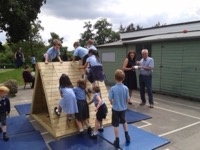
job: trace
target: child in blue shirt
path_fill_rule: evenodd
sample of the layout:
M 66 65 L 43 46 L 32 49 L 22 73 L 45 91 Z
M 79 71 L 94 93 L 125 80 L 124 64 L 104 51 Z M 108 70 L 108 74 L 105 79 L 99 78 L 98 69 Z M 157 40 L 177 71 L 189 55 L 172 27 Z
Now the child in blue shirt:
M 9 89 L 5 86 L 0 86 L 0 120 L 1 124 L 2 128 L 1 126 L 3 133 L 3 139 L 4 141 L 8 141 L 9 139 L 9 138 L 6 133 L 6 119 L 10 112 L 10 102 L 8 98 L 6 96 L 8 95 L 9 91 Z
M 91 49 L 90 51 L 89 49 L 88 55 L 89 53 L 89 57 L 86 60 L 86 61 L 85 65 L 79 67 L 79 69 L 84 69 L 86 70 L 87 78 L 90 82 L 91 83 L 95 83 L 95 81 L 102 81 L 100 82 L 104 81 L 104 76 L 103 67 L 101 62 L 97 51 Z
M 96 86 L 93 86 L 92 92 L 94 93 L 93 98 L 88 104 L 94 103 L 95 107 L 96 107 L 95 110 L 96 114 L 95 127 L 93 133 L 91 134 L 91 138 L 96 139 L 97 139 L 98 130 L 100 132 L 101 132 L 105 131 L 103 129 L 103 125 L 102 120 L 106 118 L 108 112 L 107 107 L 104 101 L 102 100 L 100 92 L 100 87 L 98 85 L 94 85 Z
M 112 105 L 112 126 L 114 127 L 114 131 L 115 135 L 116 138 L 114 142 L 114 146 L 117 148 L 119 148 L 119 131 L 118 126 L 119 128 L 119 123 L 122 123 L 124 128 L 126 141 L 127 143 L 130 142 L 130 137 L 128 133 L 128 129 L 127 124 L 125 118 L 125 112 L 127 108 L 127 103 L 129 99 L 129 93 L 128 88 L 121 82 L 124 80 L 125 76 L 124 72 L 122 70 L 118 69 L 115 72 L 115 78 L 116 84 L 110 88 L 109 93 L 109 98 L 110 102 Z
M 53 60 L 53 59 L 57 57 L 57 58 L 61 64 L 63 62 L 60 57 L 60 52 L 61 42 L 59 40 L 55 39 L 53 41 L 53 46 L 47 50 L 47 51 L 43 56 L 43 62 L 44 60 L 45 64 L 48 64 L 48 62 Z
M 91 50 L 97 50 L 97 49 L 94 45 L 94 41 L 91 39 L 89 39 L 86 44 L 87 44 L 87 49 L 89 50 L 93 49 Z
M 79 130 L 79 134 L 82 135 L 83 135 L 83 123 L 87 126 L 88 130 L 87 128 L 87 133 L 90 135 L 92 131 L 92 128 L 90 127 L 89 120 L 89 108 L 87 103 L 86 96 L 87 94 L 89 98 L 89 96 L 88 92 L 86 90 L 86 83 L 84 79 L 79 79 L 77 82 L 77 87 L 74 87 L 74 92 L 76 96 L 78 109 L 79 112 L 75 114 L 76 120 L 76 122 L 78 126 Z
M 59 81 L 59 86 L 61 97 L 62 97 L 60 101 L 59 102 L 59 106 L 54 108 L 54 110 L 57 116 L 60 116 L 62 111 L 66 113 L 67 115 L 68 120 L 70 120 L 74 118 L 73 115 L 76 113 L 78 113 L 78 108 L 77 106 L 75 93 L 74 93 L 72 84 L 69 78 L 66 74 L 62 74 Z
M 35 67 L 36 61 L 35 55 L 32 55 L 31 59 L 31 63 L 32 65 L 33 71 L 35 71 Z
M 82 60 L 82 64 L 83 66 L 86 62 L 87 57 L 88 59 L 88 49 L 87 49 L 83 47 L 81 47 L 79 42 L 74 42 L 73 47 L 74 45 L 75 50 L 74 51 L 72 60 L 73 62 L 80 59 Z

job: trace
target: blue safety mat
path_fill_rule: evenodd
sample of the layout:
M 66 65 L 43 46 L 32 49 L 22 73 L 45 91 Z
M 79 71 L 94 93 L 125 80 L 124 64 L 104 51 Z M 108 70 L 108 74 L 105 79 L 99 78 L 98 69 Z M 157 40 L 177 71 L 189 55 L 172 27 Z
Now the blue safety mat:
M 14 135 L 27 132 L 33 131 L 35 130 L 31 123 L 29 121 L 26 117 L 27 116 L 14 116 L 16 117 L 11 117 L 7 118 L 7 131 L 8 135 Z
M 128 131 L 131 138 L 131 142 L 127 144 L 125 140 L 125 136 L 124 131 L 122 125 L 119 126 L 119 131 L 120 147 L 124 150 L 150 150 L 155 149 L 169 143 L 170 141 L 164 138 L 158 136 L 154 134 L 150 133 L 138 128 L 128 124 Z M 114 130 L 115 129 L 111 126 L 104 128 L 104 132 L 99 135 L 106 140 L 111 143 L 113 143 L 115 139 Z
M 31 104 L 29 103 L 25 104 L 21 104 L 17 105 L 14 106 L 19 114 L 22 115 L 29 115 L 30 113 L 31 108 Z
M 90 139 L 90 138 L 85 132 L 85 135 L 81 136 L 77 135 L 73 135 L 68 137 L 63 138 L 59 140 L 51 142 L 49 144 L 52 149 L 53 150 L 115 150 L 115 148 L 114 146 L 103 139 L 99 137 L 98 138 L 94 140 L 95 139 Z
M 32 131 L 34 132 L 30 132 L 19 134 L 12 136 L 9 137 L 9 141 L 4 142 L 2 138 L 0 138 L 0 149 L 3 150 L 48 150 L 47 146 L 43 139 L 41 135 L 38 131 Z
M 125 116 L 127 124 L 128 123 L 132 123 L 137 122 L 143 120 L 149 119 L 152 118 L 152 117 L 145 114 L 140 113 L 132 110 L 127 109 L 126 112 Z

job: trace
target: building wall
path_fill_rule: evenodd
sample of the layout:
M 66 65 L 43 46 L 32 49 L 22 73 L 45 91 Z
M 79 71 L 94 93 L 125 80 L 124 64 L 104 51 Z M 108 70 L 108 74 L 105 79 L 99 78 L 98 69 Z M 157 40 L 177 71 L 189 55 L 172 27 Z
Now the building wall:
M 200 81 L 200 39 L 196 39 L 194 40 L 186 40 L 172 41 L 156 42 L 152 42 L 151 53 L 152 57 L 154 58 L 155 66 L 153 73 L 153 78 L 152 83 L 153 91 L 161 92 L 163 93 L 190 98 L 200 100 L 200 87 L 199 89 Z M 109 84 L 115 84 L 114 77 L 114 73 L 117 68 L 121 69 L 124 60 L 127 54 L 130 49 L 135 48 L 135 44 L 130 44 L 125 46 L 103 47 L 97 48 L 102 58 L 102 53 L 106 54 L 107 53 L 115 53 L 115 61 L 111 62 L 107 61 L 103 61 L 104 70 L 107 78 L 106 83 Z M 137 78 L 139 72 L 137 70 Z M 137 80 L 138 83 L 138 77 Z
M 174 95 L 188 97 L 198 99 L 200 99 L 199 84 L 200 86 L 200 78 L 198 77 L 200 74 L 200 58 L 199 60 L 200 52 L 200 39 L 196 40 L 184 40 L 171 42 L 153 43 L 152 46 L 152 57 L 154 58 L 155 64 L 155 68 L 153 74 L 153 90 L 155 91 L 159 91 L 164 93 L 168 93 Z
M 127 48 L 124 46 L 115 46 L 111 47 L 98 47 L 98 51 L 102 61 L 104 71 L 106 76 L 106 80 L 105 82 L 110 85 L 114 84 L 115 82 L 114 77 L 114 73 L 116 69 L 122 69 L 122 65 L 124 60 L 126 56 Z M 106 55 L 106 56 L 111 55 L 115 54 L 113 55 L 115 55 L 115 59 L 113 62 L 111 59 L 107 61 L 105 61 L 103 57 Z

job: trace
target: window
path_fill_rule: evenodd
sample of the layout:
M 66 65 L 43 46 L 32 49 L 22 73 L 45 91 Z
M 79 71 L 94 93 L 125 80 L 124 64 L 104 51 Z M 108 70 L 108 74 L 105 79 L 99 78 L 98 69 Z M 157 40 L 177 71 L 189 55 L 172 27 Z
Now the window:
M 108 52 L 106 53 L 102 53 L 102 62 L 115 62 L 115 52 Z

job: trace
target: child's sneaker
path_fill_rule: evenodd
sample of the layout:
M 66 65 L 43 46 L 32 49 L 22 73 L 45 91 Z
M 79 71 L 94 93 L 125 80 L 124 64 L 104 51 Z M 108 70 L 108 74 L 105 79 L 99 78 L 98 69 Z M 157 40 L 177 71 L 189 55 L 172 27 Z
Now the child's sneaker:
M 129 144 L 131 140 L 129 134 L 126 134 L 125 136 L 127 144 L 128 142 Z
M 81 130 L 78 135 L 82 137 L 84 134 L 83 130 L 82 132 Z
M 59 112 L 57 107 L 55 107 L 54 110 L 55 114 L 59 117 L 60 116 L 60 112 Z
M 114 144 L 115 148 L 120 148 L 119 145 L 119 139 L 115 139 Z
M 98 131 L 100 132 L 104 132 L 104 129 L 103 128 L 99 128 Z
M 92 132 L 92 128 L 90 127 L 88 127 L 87 132 L 90 136 Z
M 96 135 L 93 133 L 89 136 L 93 139 L 97 139 L 97 133 Z
M 8 141 L 9 139 L 9 137 L 5 134 L 4 133 L 3 138 L 4 141 Z

